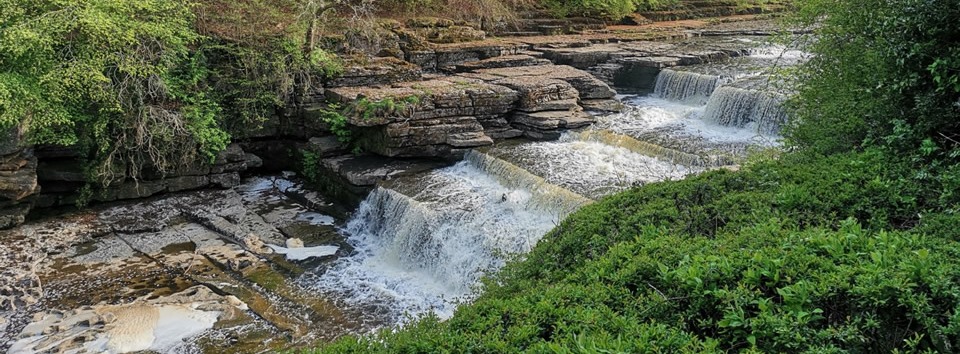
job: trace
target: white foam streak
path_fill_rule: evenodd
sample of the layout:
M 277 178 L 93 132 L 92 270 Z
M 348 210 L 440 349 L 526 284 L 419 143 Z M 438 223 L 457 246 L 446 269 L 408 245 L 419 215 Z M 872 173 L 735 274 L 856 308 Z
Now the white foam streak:
M 470 162 L 462 162 L 452 167 L 435 171 L 426 176 L 421 192 L 412 198 L 392 190 L 382 188 L 374 189 L 347 224 L 345 231 L 357 254 L 339 260 L 329 269 L 310 281 L 313 287 L 323 292 L 337 294 L 350 304 L 370 309 L 374 313 L 388 318 L 388 322 L 402 323 L 408 319 L 405 315 L 416 317 L 431 312 L 442 318 L 451 316 L 457 304 L 470 299 L 480 277 L 503 266 L 505 255 L 528 252 L 538 240 L 569 212 L 560 208 L 552 210 L 536 203 L 536 194 L 526 189 L 508 187 Z

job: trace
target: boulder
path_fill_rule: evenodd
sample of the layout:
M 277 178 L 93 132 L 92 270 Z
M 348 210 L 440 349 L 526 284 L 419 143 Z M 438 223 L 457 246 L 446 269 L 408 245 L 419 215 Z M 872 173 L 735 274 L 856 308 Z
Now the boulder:
M 37 159 L 31 154 L 29 150 L 24 151 L 1 157 L 0 158 L 0 193 L 0 200 L 5 199 L 7 200 L 18 201 L 27 197 L 39 191 L 37 179 Z
M 516 109 L 527 112 L 533 112 L 553 110 L 567 110 L 578 107 L 577 102 L 580 93 L 567 82 L 553 79 L 538 77 L 510 77 L 494 81 L 496 84 L 508 87 L 518 92 L 520 98 Z

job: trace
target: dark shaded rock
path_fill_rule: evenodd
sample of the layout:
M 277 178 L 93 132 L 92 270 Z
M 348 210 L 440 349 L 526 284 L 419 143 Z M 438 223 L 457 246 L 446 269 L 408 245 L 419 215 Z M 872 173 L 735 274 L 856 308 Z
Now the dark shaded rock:
M 297 141 L 289 140 L 262 140 L 258 141 L 251 141 L 242 143 L 244 150 L 255 155 L 261 159 L 261 164 L 258 168 L 263 171 L 276 171 L 291 170 L 299 162 L 295 152 L 299 150 Z M 252 168 L 255 166 L 247 166 Z
M 161 181 L 125 181 L 118 184 L 112 185 L 101 193 L 99 195 L 95 195 L 94 199 L 100 201 L 109 201 L 131 199 L 142 198 L 150 196 L 166 190 L 166 184 Z
M 30 204 L 23 203 L 7 207 L 0 207 L 0 230 L 7 229 L 22 224 L 25 220 L 26 215 L 30 212 L 31 206 Z
M 209 178 L 210 185 L 221 188 L 231 188 L 236 186 L 240 184 L 241 180 L 239 173 L 233 172 L 231 173 L 226 173 L 210 175 Z
M 181 177 L 177 177 L 169 178 L 165 180 L 168 192 L 175 192 L 201 188 L 207 186 L 210 182 L 207 176 L 185 176 Z
M 86 177 L 83 172 L 83 168 L 80 162 L 72 159 L 66 160 L 52 160 L 40 161 L 37 170 L 37 176 L 39 181 L 55 181 L 78 182 L 86 182 Z
M 246 169 L 250 169 L 259 168 L 263 165 L 263 160 L 258 156 L 254 154 L 250 153 L 244 153 L 244 162 Z
M 12 154 L 20 150 L 20 142 L 22 133 L 18 127 L 14 127 L 4 131 L 0 130 L 0 156 Z
M 310 138 L 306 148 L 310 151 L 322 157 L 330 157 L 347 153 L 348 146 L 342 142 L 335 136 L 326 136 L 324 137 L 316 137 Z

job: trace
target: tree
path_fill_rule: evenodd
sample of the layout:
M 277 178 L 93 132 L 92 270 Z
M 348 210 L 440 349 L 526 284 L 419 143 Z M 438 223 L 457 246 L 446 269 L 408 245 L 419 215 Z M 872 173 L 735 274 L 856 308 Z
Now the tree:
M 206 72 L 200 59 L 189 48 L 201 39 L 194 29 L 190 4 L 184 0 L 0 0 L 0 98 L 0 127 L 18 125 L 25 131 L 28 141 L 35 144 L 51 144 L 75 147 L 89 163 L 91 178 L 106 183 L 125 177 L 137 178 L 146 166 L 163 171 L 171 169 L 181 161 L 192 160 L 198 151 L 210 157 L 227 145 L 230 136 L 219 128 L 216 119 L 220 108 L 210 98 L 204 83 Z

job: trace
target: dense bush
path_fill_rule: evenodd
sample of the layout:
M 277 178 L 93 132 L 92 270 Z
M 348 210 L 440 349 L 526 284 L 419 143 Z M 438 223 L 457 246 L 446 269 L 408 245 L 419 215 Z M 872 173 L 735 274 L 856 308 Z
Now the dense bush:
M 196 146 L 209 156 L 226 146 L 228 137 L 217 124 L 218 107 L 203 84 L 207 72 L 189 49 L 201 39 L 192 26 L 192 14 L 186 1 L 120 0 L 41 1 L 2 0 L 0 15 L 0 128 L 19 124 L 33 143 L 77 145 L 93 163 L 93 170 L 99 179 L 109 180 L 114 177 L 116 164 L 139 166 L 150 163 L 162 168 L 175 164 L 186 155 L 179 151 L 181 146 Z
M 558 17 L 575 16 L 596 16 L 606 18 L 613 20 L 618 20 L 638 10 L 655 10 L 679 3 L 677 0 L 547 0 L 542 3 Z
M 747 350 L 765 352 L 888 352 L 894 349 L 948 351 L 960 344 L 960 267 L 952 263 L 960 249 L 954 239 L 910 231 L 883 231 L 884 226 L 910 212 L 911 191 L 876 176 L 885 166 L 882 154 L 872 152 L 864 154 L 845 154 L 822 159 L 797 156 L 757 164 L 735 173 L 719 171 L 681 181 L 653 184 L 609 197 L 574 214 L 545 237 L 524 261 L 509 264 L 498 277 L 487 282 L 486 291 L 474 304 L 464 306 L 446 323 L 428 319 L 396 333 L 386 332 L 378 339 L 345 339 L 323 352 L 395 352 L 418 353 L 447 352 L 655 352 Z M 958 221 L 956 215 L 932 214 L 923 218 L 937 220 L 930 227 Z
M 298 0 L 207 1 L 199 5 L 191 1 L 119 0 L 42 1 L 0 0 L 0 93 L 0 130 L 19 125 L 30 143 L 69 146 L 77 150 L 86 164 L 89 181 L 107 184 L 128 177 L 136 178 L 144 170 L 165 172 L 181 164 L 212 158 L 229 143 L 231 136 L 256 130 L 258 123 L 289 102 L 296 86 L 307 90 L 310 78 L 336 73 L 338 62 L 328 53 L 306 41 L 308 11 Z

